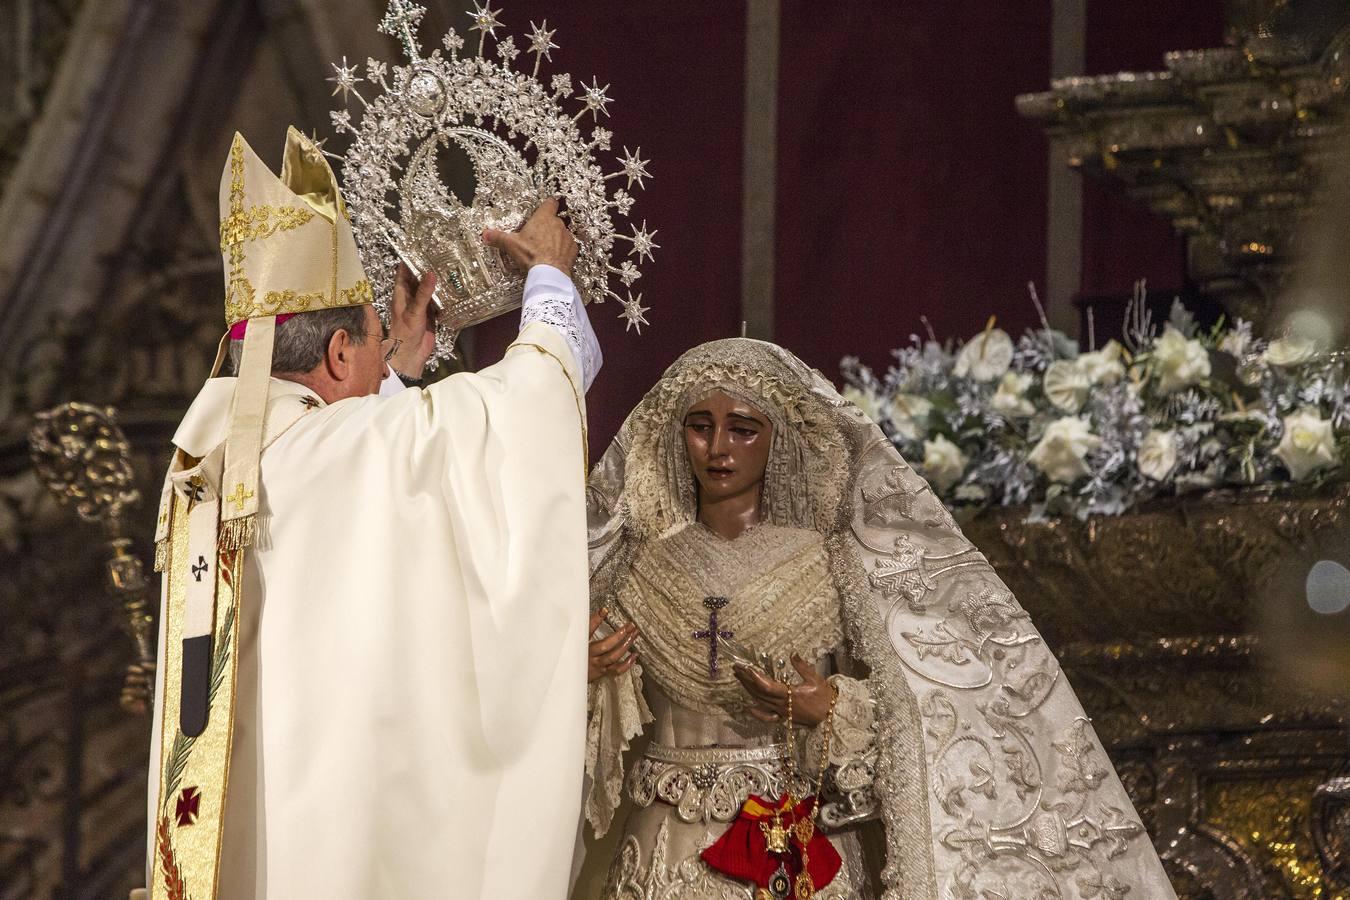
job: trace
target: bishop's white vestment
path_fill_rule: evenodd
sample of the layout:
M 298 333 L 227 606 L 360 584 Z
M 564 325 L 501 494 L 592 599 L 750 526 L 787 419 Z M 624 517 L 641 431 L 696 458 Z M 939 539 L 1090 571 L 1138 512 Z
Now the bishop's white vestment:
M 527 285 L 524 327 L 501 361 L 477 374 L 458 374 L 425 389 L 325 403 L 301 384 L 272 379 L 263 431 L 258 536 L 244 566 L 233 743 L 225 805 L 218 895 L 225 898 L 533 898 L 564 898 L 580 804 L 585 724 L 587 588 L 584 389 L 598 364 L 598 350 L 570 283 L 556 269 L 534 267 Z M 235 378 L 208 380 L 175 436 L 175 445 L 191 457 L 204 457 L 224 440 Z M 151 749 L 151 848 L 162 746 Z

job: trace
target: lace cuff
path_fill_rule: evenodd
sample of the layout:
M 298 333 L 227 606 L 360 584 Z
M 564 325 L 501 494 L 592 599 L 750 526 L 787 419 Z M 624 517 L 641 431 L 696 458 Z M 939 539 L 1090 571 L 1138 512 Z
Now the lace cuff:
M 827 679 L 838 689 L 838 699 L 835 706 L 829 756 L 829 766 L 842 767 L 854 761 L 875 754 L 876 737 L 875 726 L 875 704 L 864 681 L 837 674 Z M 815 770 L 818 765 L 825 731 L 823 723 L 811 730 L 806 743 L 806 762 Z
M 621 801 L 624 780 L 623 755 L 630 745 L 630 740 L 641 733 L 645 725 L 655 720 L 642 695 L 641 668 L 635 664 L 628 672 L 602 678 L 588 687 L 588 721 L 585 758 L 585 771 L 589 781 L 586 795 L 583 799 L 583 811 L 597 838 L 605 834 Z
M 521 328 L 535 322 L 546 324 L 558 331 L 570 347 L 581 371 L 584 390 L 588 390 L 603 362 L 599 345 L 580 297 L 572 282 L 562 271 L 547 265 L 532 266 L 527 275 L 522 303 Z
M 821 806 L 821 823 L 832 830 L 878 816 L 879 808 L 873 784 L 880 750 L 876 728 L 875 704 L 866 681 L 835 674 L 828 680 L 838 688 L 839 696 L 835 707 L 828 763 L 831 769 Z M 815 773 L 818 769 L 825 729 L 823 724 L 811 729 L 804 742 L 803 770 Z

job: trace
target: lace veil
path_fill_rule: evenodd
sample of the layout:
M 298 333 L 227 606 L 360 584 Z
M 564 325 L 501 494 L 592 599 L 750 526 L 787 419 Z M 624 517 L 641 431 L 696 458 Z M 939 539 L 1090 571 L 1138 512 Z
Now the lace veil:
M 729 339 L 697 346 L 675 362 L 635 409 L 593 472 L 588 485 L 593 607 L 603 606 L 642 542 L 678 530 L 696 517 L 695 487 L 682 442 L 682 422 L 689 405 L 720 389 L 762 410 L 775 425 L 764 495 L 768 521 L 817 530 L 825 537 L 852 655 L 867 667 L 878 730 L 872 785 L 847 798 L 849 811 L 882 819 L 886 831 L 885 898 L 972 899 L 990 896 L 1038 898 L 1174 898 L 1155 851 L 1073 691 L 1026 613 L 920 477 L 906 464 L 880 430 L 823 377 L 782 347 L 748 339 Z M 604 679 L 593 694 L 588 767 L 592 783 L 586 814 L 599 834 L 607 828 L 620 798 L 622 752 L 647 715 L 633 679 Z

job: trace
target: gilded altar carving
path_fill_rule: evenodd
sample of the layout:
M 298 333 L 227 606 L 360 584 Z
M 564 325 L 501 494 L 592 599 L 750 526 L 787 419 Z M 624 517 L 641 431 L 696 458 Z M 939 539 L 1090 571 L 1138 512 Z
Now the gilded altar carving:
M 1346 853 L 1350 840 L 1337 832 L 1350 824 L 1350 802 L 1334 786 L 1350 759 L 1345 702 L 1283 680 L 1269 663 L 1269 637 L 1258 626 L 1281 568 L 1334 541 L 1349 524 L 1350 487 L 1334 486 L 1319 490 L 1221 492 L 1163 502 L 1121 518 L 1026 523 L 1019 509 L 981 515 L 962 526 L 1035 619 L 1086 708 L 1147 828 L 1156 835 L 1179 835 L 1164 856 L 1179 896 L 1255 899 L 1350 898 Z

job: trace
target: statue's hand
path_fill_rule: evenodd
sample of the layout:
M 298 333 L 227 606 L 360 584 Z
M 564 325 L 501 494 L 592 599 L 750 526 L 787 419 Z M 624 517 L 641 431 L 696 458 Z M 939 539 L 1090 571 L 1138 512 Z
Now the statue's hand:
M 592 683 L 607 675 L 617 675 L 628 671 L 637 662 L 637 653 L 631 649 L 639 634 L 637 627 L 632 622 L 607 636 L 594 638 L 608 611 L 603 609 L 591 615 L 589 633 L 593 636 L 589 643 L 588 660 L 588 683 Z
M 828 717 L 834 689 L 812 664 L 794 654 L 791 661 L 803 681 L 791 687 L 793 721 L 797 724 L 815 728 Z M 734 674 L 754 703 L 749 709 L 751 715 L 764 722 L 780 722 L 787 716 L 787 700 L 789 687 L 781 682 L 769 679 L 763 673 L 743 665 L 735 665 Z

